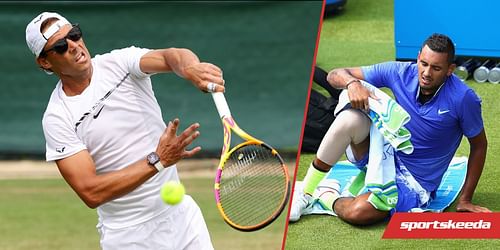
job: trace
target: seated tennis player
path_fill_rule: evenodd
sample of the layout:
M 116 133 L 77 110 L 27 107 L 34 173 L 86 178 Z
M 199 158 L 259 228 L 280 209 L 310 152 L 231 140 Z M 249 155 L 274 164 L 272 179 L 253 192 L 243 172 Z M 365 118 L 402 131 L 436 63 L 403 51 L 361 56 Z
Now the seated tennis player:
M 468 168 L 464 186 L 458 200 L 456 210 L 460 212 L 492 212 L 488 209 L 472 203 L 473 195 L 483 169 L 487 150 L 487 141 L 481 113 L 481 101 L 474 91 L 453 74 L 455 51 L 454 45 L 450 38 L 441 34 L 433 34 L 423 43 L 416 63 L 408 62 L 388 62 L 365 67 L 336 69 L 329 73 L 327 80 L 335 88 L 347 89 L 352 109 L 346 109 L 339 113 L 323 139 L 315 157 L 308 170 L 303 182 L 304 190 L 295 190 L 289 221 L 296 221 L 312 207 L 312 194 L 326 174 L 345 151 L 349 161 L 358 166 L 365 166 L 370 158 L 369 152 L 371 119 L 365 114 L 369 109 L 369 97 L 376 98 L 359 80 L 364 80 L 379 88 L 386 87 L 392 91 L 397 102 L 412 118 L 405 126 L 411 133 L 411 142 L 414 148 L 413 152 L 409 154 L 398 151 L 394 154 L 396 170 L 395 179 L 398 197 L 396 205 L 389 209 L 378 209 L 368 200 L 371 192 L 352 197 L 344 197 L 336 190 L 331 190 L 320 197 L 321 201 L 342 219 L 350 224 L 363 225 L 375 223 L 385 219 L 395 212 L 406 212 L 416 208 L 425 208 L 433 198 L 447 168 L 461 142 L 462 136 L 466 136 L 470 145 Z

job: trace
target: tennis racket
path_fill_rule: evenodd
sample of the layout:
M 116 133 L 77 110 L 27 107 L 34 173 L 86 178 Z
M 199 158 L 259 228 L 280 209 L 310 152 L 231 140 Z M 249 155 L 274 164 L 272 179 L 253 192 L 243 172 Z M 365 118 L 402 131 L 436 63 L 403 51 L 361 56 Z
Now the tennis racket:
M 290 184 L 288 172 L 283 160 L 277 151 L 262 141 L 251 136 L 238 127 L 231 114 L 223 93 L 211 93 L 222 121 L 224 134 L 224 141 L 215 180 L 214 190 L 218 210 L 223 218 L 231 227 L 243 231 L 254 231 L 263 228 L 271 223 L 280 215 L 287 203 L 290 192 Z M 235 133 L 245 141 L 231 148 L 231 132 Z

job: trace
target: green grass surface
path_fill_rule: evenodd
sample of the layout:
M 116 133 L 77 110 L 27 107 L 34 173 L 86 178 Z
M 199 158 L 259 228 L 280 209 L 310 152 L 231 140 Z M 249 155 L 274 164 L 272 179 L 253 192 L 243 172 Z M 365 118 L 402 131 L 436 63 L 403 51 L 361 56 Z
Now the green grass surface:
M 81 249 L 99 249 L 99 236 L 95 228 L 97 221 L 96 211 L 86 207 L 83 203 L 62 179 L 48 179 L 44 180 L 0 180 L 0 250 L 20 249 L 32 250 Z M 188 194 L 192 196 L 200 206 L 205 218 L 215 249 L 281 249 L 285 222 L 284 214 L 274 223 L 262 230 L 255 232 L 241 232 L 233 229 L 223 222 L 215 205 L 213 194 L 213 178 L 207 178 L 183 179 Z
M 393 0 L 349 0 L 344 12 L 337 16 L 324 20 L 317 57 L 317 65 L 328 71 L 334 68 L 368 65 L 385 61 L 394 60 L 395 56 L 393 25 Z M 289 225 L 286 243 L 286 249 L 432 249 L 500 249 L 500 240 L 381 240 L 386 223 L 381 223 L 366 227 L 358 227 L 352 226 L 335 217 L 316 215 L 303 217 L 299 222 Z M 497 122 L 500 115 L 500 85 L 484 84 L 467 81 L 468 85 L 475 90 L 482 100 L 484 124 L 488 140 L 488 150 L 485 168 L 475 193 L 473 202 L 487 207 L 496 212 L 500 212 L 500 188 L 498 181 L 500 170 L 497 166 L 500 159 L 500 129 Z M 314 157 L 313 153 L 301 155 L 297 172 L 297 180 L 302 180 L 310 163 Z M 464 137 L 456 155 L 469 155 L 469 145 Z M 454 203 L 448 211 L 455 211 Z

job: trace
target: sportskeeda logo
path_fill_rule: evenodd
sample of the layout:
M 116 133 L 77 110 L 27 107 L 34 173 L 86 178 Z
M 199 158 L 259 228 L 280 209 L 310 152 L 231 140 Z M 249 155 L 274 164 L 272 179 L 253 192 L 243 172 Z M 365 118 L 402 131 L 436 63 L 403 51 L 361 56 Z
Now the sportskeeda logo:
M 392 217 L 383 234 L 383 239 L 404 239 L 408 238 L 415 239 L 468 239 L 500 239 L 500 213 L 462 213 L 447 212 L 443 213 L 395 213 Z
M 438 221 L 436 220 L 431 222 L 407 222 L 405 221 L 400 223 L 400 229 L 410 231 L 414 230 L 441 229 L 491 229 L 491 222 L 487 221 L 480 220 L 475 222 L 469 221 L 455 221 L 451 220 L 445 221 Z

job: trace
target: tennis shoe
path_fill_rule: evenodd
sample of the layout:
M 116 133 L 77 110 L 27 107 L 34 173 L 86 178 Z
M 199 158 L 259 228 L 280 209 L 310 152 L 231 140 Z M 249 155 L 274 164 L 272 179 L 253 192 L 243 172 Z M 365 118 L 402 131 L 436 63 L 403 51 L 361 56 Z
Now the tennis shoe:
M 312 210 L 315 199 L 311 196 L 303 192 L 302 188 L 298 188 L 300 189 L 295 190 L 292 200 L 290 215 L 289 220 L 291 222 L 295 222 L 299 220 L 302 215 L 309 214 L 313 211 Z

